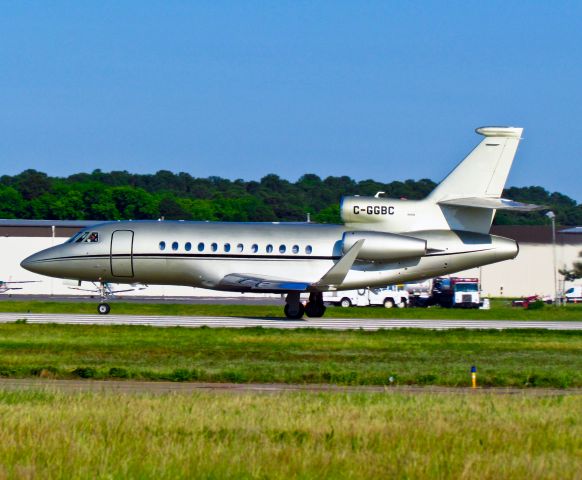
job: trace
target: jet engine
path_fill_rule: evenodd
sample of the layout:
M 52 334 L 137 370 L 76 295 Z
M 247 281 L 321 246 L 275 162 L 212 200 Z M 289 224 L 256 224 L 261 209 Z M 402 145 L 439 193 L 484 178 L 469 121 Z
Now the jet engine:
M 358 254 L 357 258 L 361 260 L 376 261 L 384 262 L 405 259 L 418 258 L 427 254 L 427 244 L 426 240 L 402 235 L 387 233 L 368 231 L 352 231 L 344 233 L 342 241 L 342 250 L 345 254 L 357 241 L 363 239 L 365 240 L 361 249 Z

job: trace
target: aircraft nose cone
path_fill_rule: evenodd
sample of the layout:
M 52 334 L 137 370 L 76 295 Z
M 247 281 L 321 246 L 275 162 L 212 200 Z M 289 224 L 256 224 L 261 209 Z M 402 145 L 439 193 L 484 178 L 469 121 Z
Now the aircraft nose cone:
M 20 264 L 22 268 L 34 273 L 42 273 L 42 263 L 43 255 L 40 253 L 36 253 L 24 259 Z

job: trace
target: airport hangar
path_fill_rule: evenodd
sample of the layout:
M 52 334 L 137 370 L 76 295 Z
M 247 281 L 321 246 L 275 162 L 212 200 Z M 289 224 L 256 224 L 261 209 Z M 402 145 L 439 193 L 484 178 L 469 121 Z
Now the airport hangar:
M 514 259 L 495 264 L 460 272 L 455 276 L 479 277 L 483 295 L 495 297 L 518 297 L 536 294 L 554 296 L 554 248 L 552 236 L 552 228 L 548 226 L 492 226 L 491 233 L 516 240 L 520 247 L 518 256 Z M 72 289 L 73 283 L 57 279 L 45 277 L 26 271 L 20 267 L 21 260 L 38 251 L 63 242 L 81 229 L 102 221 L 32 220 L 7 220 L 0 220 L 0 281 L 8 282 L 29 281 L 34 279 L 35 283 L 13 284 L 20 289 L 7 290 L 3 295 L 88 295 L 89 292 Z M 582 227 L 560 229 L 556 232 L 555 263 L 557 269 L 571 268 L 582 249 Z M 239 295 L 254 296 L 263 296 L 264 294 L 221 292 L 197 288 L 178 286 L 164 286 L 152 285 L 145 289 L 122 293 L 125 296 L 183 297 L 190 296 L 204 297 L 213 296 L 235 297 Z M 559 284 L 558 292 L 571 286 L 576 283 Z M 83 284 L 82 288 L 92 288 L 91 284 Z M 559 281 L 563 278 L 558 274 Z

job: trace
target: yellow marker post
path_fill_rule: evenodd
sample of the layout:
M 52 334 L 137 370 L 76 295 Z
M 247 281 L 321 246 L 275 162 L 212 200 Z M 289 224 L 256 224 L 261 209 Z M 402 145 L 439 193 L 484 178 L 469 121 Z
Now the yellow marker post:
M 475 366 L 472 366 L 471 368 L 472 384 L 472 388 L 477 388 L 477 370 Z

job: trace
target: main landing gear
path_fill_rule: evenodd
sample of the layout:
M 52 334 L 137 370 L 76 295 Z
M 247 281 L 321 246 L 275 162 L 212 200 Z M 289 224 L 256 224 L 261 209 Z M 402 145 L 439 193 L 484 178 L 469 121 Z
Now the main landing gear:
M 305 313 L 308 317 L 317 318 L 322 317 L 326 311 L 326 307 L 324 306 L 322 293 L 310 293 L 309 300 L 305 306 L 300 301 L 300 292 L 291 292 L 287 294 L 286 300 L 286 304 L 284 308 L 284 313 L 288 319 L 301 319 Z

